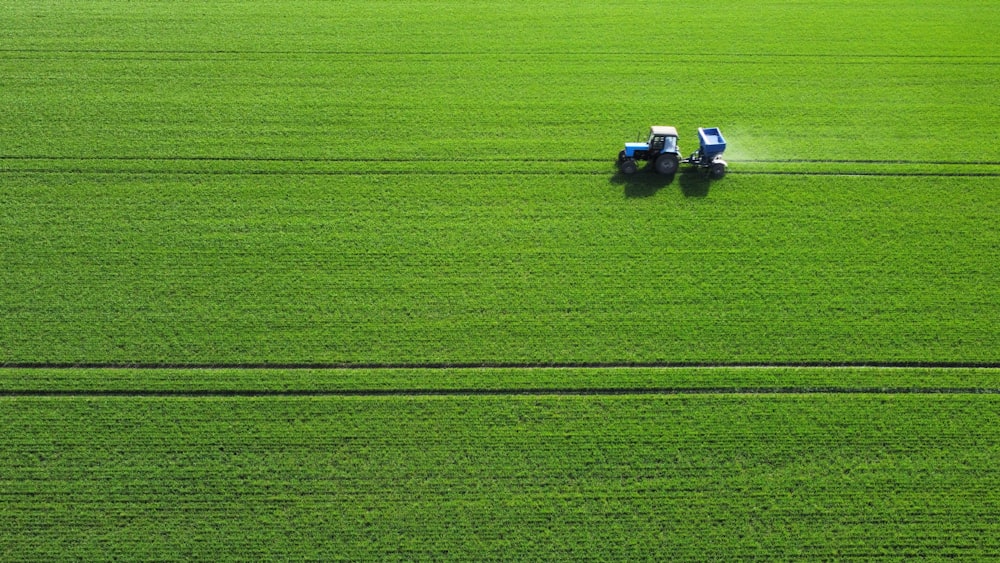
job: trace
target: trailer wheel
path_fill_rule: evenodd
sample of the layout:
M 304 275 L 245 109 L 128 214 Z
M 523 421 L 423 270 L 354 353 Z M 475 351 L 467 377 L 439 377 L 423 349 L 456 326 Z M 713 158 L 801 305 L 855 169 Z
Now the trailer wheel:
M 715 179 L 720 179 L 725 175 L 726 171 L 726 166 L 721 163 L 713 163 L 709 170 L 709 174 L 710 178 Z
M 631 175 L 635 173 L 638 169 L 635 159 L 627 158 L 620 163 L 620 169 L 623 174 L 627 175 Z
M 673 174 L 677 171 L 679 163 L 676 155 L 667 153 L 659 156 L 655 162 L 655 168 L 658 173 L 666 175 Z

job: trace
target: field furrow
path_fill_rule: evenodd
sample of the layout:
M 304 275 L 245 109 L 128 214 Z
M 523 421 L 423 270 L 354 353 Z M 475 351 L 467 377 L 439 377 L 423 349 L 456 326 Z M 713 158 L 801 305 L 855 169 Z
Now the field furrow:
M 752 366 L 707 367 L 544 367 L 339 367 L 300 366 L 296 367 L 63 367 L 0 367 L 0 395 L 11 397 L 54 396 L 234 396 L 415 395 L 436 394 L 451 395 L 586 394 L 605 395 L 628 394 L 844 394 L 992 394 L 1000 391 L 1000 367 L 890 367 L 812 366 L 804 367 Z

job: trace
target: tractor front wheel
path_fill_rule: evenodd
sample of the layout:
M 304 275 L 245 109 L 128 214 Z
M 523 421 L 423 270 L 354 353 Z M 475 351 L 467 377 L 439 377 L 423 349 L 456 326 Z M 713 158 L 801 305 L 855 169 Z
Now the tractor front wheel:
M 655 168 L 658 173 L 666 175 L 674 174 L 677 171 L 679 163 L 676 155 L 672 154 L 662 154 L 655 160 Z
M 713 163 L 709 170 L 709 174 L 710 178 L 715 179 L 720 179 L 725 175 L 726 171 L 726 166 L 721 163 Z
M 631 175 L 635 173 L 638 169 L 635 159 L 627 158 L 620 162 L 620 169 L 623 174 L 627 175 Z

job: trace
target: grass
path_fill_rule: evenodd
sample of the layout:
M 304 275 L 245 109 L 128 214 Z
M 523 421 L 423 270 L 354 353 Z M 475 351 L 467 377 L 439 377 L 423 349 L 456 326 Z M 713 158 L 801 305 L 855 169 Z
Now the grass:
M 997 351 L 1000 147 L 990 136 L 999 127 L 997 9 L 981 1 L 675 2 L 623 7 L 606 3 L 412 2 L 74 2 L 27 0 L 0 12 L 0 365 L 0 559 L 199 559 L 651 559 L 996 557 Z M 713 184 L 695 175 L 621 177 L 611 164 L 621 144 L 654 123 L 676 125 L 689 152 L 698 126 L 720 126 L 730 142 L 731 175 Z M 607 367 L 633 364 L 724 364 L 714 368 Z M 608 364 L 603 368 L 544 369 L 551 364 Z M 863 363 L 936 367 L 864 368 Z M 498 367 L 426 369 L 462 364 Z
M 531 397 L 194 399 L 130 398 L 3 399 L 0 457 L 4 469 L 3 552 L 27 558 L 55 557 L 153 559 L 236 557 L 368 559 L 458 558 L 487 559 L 534 558 L 634 559 L 638 558 L 715 559 L 829 556 L 850 557 L 989 556 L 997 551 L 996 396 L 714 396 Z
M 649 367 L 593 368 L 426 368 L 161 368 L 3 368 L 0 372 L 0 396 L 110 396 L 266 396 L 445 395 L 614 395 L 618 394 L 663 395 L 699 393 L 732 394 L 841 393 L 852 394 L 891 393 L 914 394 L 980 393 L 991 394 L 1000 391 L 997 369 L 985 368 L 818 367 L 703 367 L 653 368 Z
M 0 64 L 9 100 L 0 110 L 4 155 L 108 156 L 405 157 L 614 158 L 620 143 L 665 118 L 682 132 L 681 147 L 693 151 L 696 126 L 720 125 L 733 141 L 729 156 L 748 158 L 860 158 L 1000 161 L 997 147 L 979 134 L 1000 126 L 993 101 L 996 64 L 992 11 L 970 2 L 943 4 L 924 1 L 883 3 L 878 9 L 862 3 L 777 5 L 674 3 L 646 7 L 662 17 L 624 17 L 619 8 L 579 3 L 570 14 L 562 3 L 546 2 L 520 6 L 491 2 L 418 4 L 338 2 L 336 8 L 316 2 L 234 8 L 231 3 L 164 5 L 139 1 L 124 15 L 114 3 L 90 2 L 78 10 L 58 10 L 59 2 L 24 2 L 6 14 Z M 156 41 L 148 41 L 143 29 L 157 25 Z M 830 21 L 864 21 L 866 25 L 826 25 Z
M 681 133 L 681 148 L 694 151 L 697 126 L 732 124 L 722 130 L 733 140 L 732 158 L 854 158 L 1000 161 L 996 147 L 975 133 L 997 125 L 991 88 L 997 61 L 953 58 L 947 60 L 807 57 L 790 60 L 764 56 L 742 60 L 683 59 L 644 55 L 623 65 L 621 55 L 368 55 L 346 54 L 261 57 L 232 54 L 206 58 L 203 54 L 108 56 L 41 52 L 2 60 L 0 67 L 8 77 L 12 103 L 3 108 L 6 155 L 125 156 L 407 157 L 414 158 L 614 158 L 621 143 L 670 114 Z
M 451 363 L 891 361 L 996 362 L 1000 343 L 991 328 L 1000 316 L 1000 296 L 992 275 L 1000 246 L 994 216 L 1000 199 L 987 178 L 730 176 L 699 197 L 685 197 L 691 182 L 682 177 L 662 186 L 631 183 L 607 171 L 594 175 L 230 175 L 13 174 L 0 190 L 0 217 L 8 243 L 0 252 L 6 265 L 0 300 L 0 352 L 8 361 L 117 363 Z

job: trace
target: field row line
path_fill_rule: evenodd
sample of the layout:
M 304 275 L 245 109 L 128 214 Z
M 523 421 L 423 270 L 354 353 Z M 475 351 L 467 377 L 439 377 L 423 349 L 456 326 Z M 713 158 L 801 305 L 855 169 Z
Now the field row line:
M 104 49 L 64 48 L 0 48 L 0 53 L 25 54 L 95 54 L 174 55 L 303 55 L 326 56 L 485 56 L 492 57 L 515 56 L 541 57 L 564 56 L 598 56 L 635 58 L 637 53 L 629 51 L 473 51 L 420 50 L 410 51 L 388 50 L 327 50 L 305 49 L 268 50 L 258 49 Z M 795 58 L 846 59 L 865 59 L 972 60 L 994 61 L 1000 58 L 994 55 L 926 54 L 874 53 L 785 53 L 763 52 L 756 53 L 738 52 L 647 52 L 638 55 L 649 58 L 695 58 L 716 60 L 720 57 L 744 59 L 761 58 L 791 59 Z
M 106 390 L 84 389 L 34 389 L 0 390 L 0 398 L 55 398 L 59 397 L 100 398 L 182 398 L 331 397 L 423 397 L 428 396 L 465 397 L 522 396 L 635 396 L 724 395 L 760 396 L 775 395 L 1000 395 L 1000 388 L 942 387 L 938 388 L 920 387 L 845 387 L 803 386 L 798 387 L 646 387 L 570 388 L 460 388 L 356 389 L 289 389 L 273 390 L 201 389 L 187 390 L 151 389 L 112 389 Z
M 61 56 L 40 56 L 19 54 L 15 55 L 0 56 L 0 61 L 126 61 L 149 62 L 200 62 L 211 61 L 236 63 L 243 62 L 259 62 L 265 60 L 279 60 L 278 56 L 292 57 L 294 55 L 224 56 L 211 56 L 205 55 L 184 57 L 179 55 L 169 56 L 125 56 L 73 57 L 68 54 Z M 896 66 L 907 65 L 961 67 L 983 66 L 987 67 L 1000 66 L 1000 60 L 939 60 L 908 58 L 892 63 Z M 747 66 L 762 65 L 775 66 L 779 65 L 794 66 L 804 64 L 793 59 L 776 60 L 765 56 L 763 60 L 712 60 L 714 66 Z M 846 66 L 871 66 L 884 64 L 884 58 L 873 57 L 868 60 L 826 60 L 822 59 L 809 62 L 810 66 L 825 65 L 841 67 Z M 629 55 L 630 60 L 648 60 L 653 62 L 661 60 L 668 55 L 645 57 L 641 55 Z M 607 63 L 611 63 L 626 55 L 609 55 Z M 434 56 L 444 57 L 449 55 L 414 54 L 413 56 L 429 57 Z M 517 58 L 527 56 L 523 54 L 510 54 L 505 56 L 511 58 Z M 377 55 L 342 55 L 346 57 L 375 56 Z M 406 56 L 401 54 L 383 55 L 384 56 Z M 552 56 L 572 56 L 566 55 L 552 54 Z M 497 56 L 497 60 L 502 60 L 503 56 Z M 684 55 L 689 59 L 693 55 Z M 492 55 L 485 53 L 481 56 Z M 298 60 L 289 58 L 284 60 Z
M 0 155 L 0 160 L 16 161 L 20 160 L 29 161 L 45 160 L 60 161 L 167 161 L 254 162 L 360 163 L 383 162 L 399 162 L 406 163 L 429 162 L 441 163 L 450 162 L 602 162 L 614 161 L 614 158 L 585 157 L 569 158 L 507 157 L 485 158 L 455 157 L 324 157 L 290 156 L 261 157 L 257 156 L 206 156 L 202 155 L 182 156 L 145 156 L 141 155 L 99 156 L 4 155 Z M 969 164 L 966 162 L 956 162 L 952 164 Z M 994 164 L 1000 165 L 1000 161 Z
M 851 172 L 825 171 L 775 171 L 760 170 L 756 171 L 731 171 L 726 174 L 749 175 L 778 175 L 801 176 L 823 176 L 846 177 L 870 176 L 879 177 L 992 177 L 1000 177 L 1000 172 L 884 172 L 855 171 Z
M 438 163 L 453 162 L 487 163 L 506 162 L 581 162 L 611 162 L 615 158 L 603 157 L 550 158 L 540 157 L 499 157 L 491 158 L 457 157 L 452 158 L 436 157 L 318 157 L 284 156 L 265 157 L 249 156 L 205 156 L 199 155 L 185 156 L 101 155 L 76 156 L 60 155 L 0 155 L 0 160 L 16 161 L 20 160 L 27 161 L 47 160 L 58 161 L 170 161 L 246 162 L 284 162 L 343 163 L 396 162 L 407 163 L 430 162 Z M 935 165 L 1000 166 L 1000 161 L 984 160 L 956 161 L 950 160 L 880 159 L 807 159 L 781 158 L 783 159 L 726 159 L 732 163 L 758 163 L 872 164 L 903 165 Z
M 372 176 L 601 176 L 608 175 L 607 171 L 592 170 L 586 171 L 507 170 L 499 171 L 494 170 L 486 171 L 434 170 L 423 171 L 415 170 L 374 170 L 358 171 L 346 170 L 332 171 L 262 170 L 162 170 L 48 169 L 31 168 L 27 169 L 0 169 L 0 174 L 70 174 L 93 175 L 184 175 L 301 176 L 355 176 L 359 177 Z M 1000 177 L 1000 172 L 877 172 L 857 171 L 849 172 L 827 171 L 771 171 L 763 170 L 747 171 L 731 170 L 727 174 L 738 175 L 770 175 L 851 177 L 864 176 L 889 177 Z
M 843 370 L 870 369 L 923 369 L 928 370 L 967 369 L 1000 370 L 1000 361 L 850 361 L 744 362 L 740 363 L 684 361 L 668 362 L 456 362 L 397 363 L 303 362 L 208 362 L 204 363 L 152 362 L 25 362 L 9 361 L 0 363 L 0 374 L 5 370 L 81 370 L 85 369 L 100 370 L 124 369 L 129 370 L 317 370 L 340 371 L 367 370 L 423 370 L 427 371 L 456 370 L 566 370 L 593 369 L 597 370 L 618 369 L 626 370 L 641 369 L 685 370 L 692 369 L 719 370 L 744 369 L 749 370 L 792 369 L 820 369 Z

